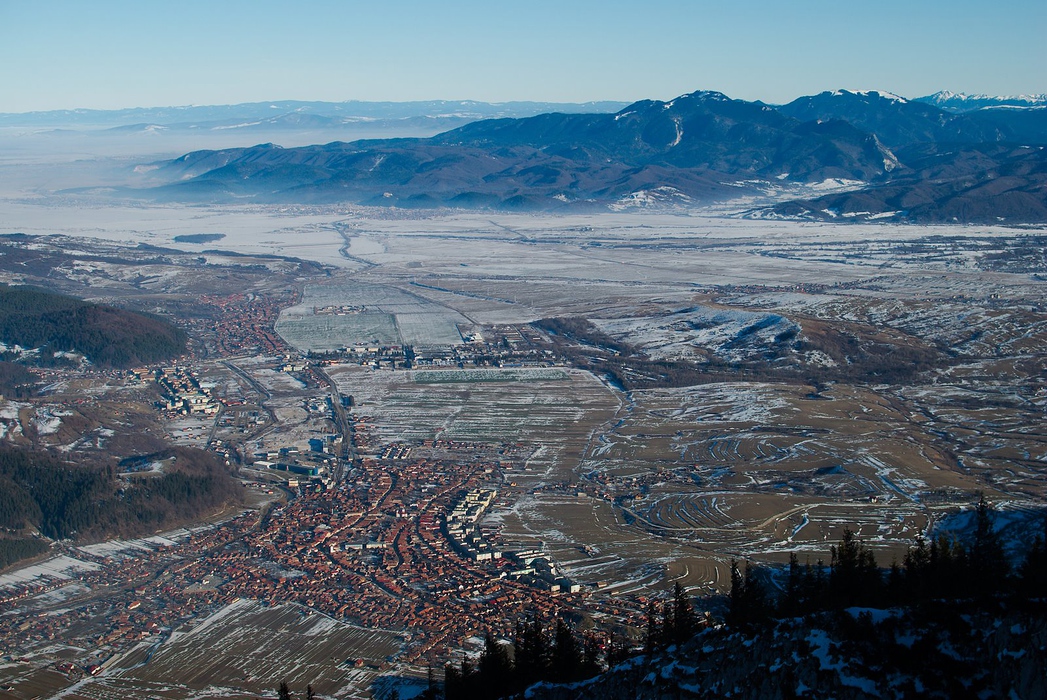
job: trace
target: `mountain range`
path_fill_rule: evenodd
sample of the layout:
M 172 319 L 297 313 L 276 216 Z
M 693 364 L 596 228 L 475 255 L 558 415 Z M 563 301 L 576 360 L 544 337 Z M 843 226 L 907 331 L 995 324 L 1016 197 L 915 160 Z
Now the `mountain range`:
M 982 94 L 968 95 L 964 93 L 954 93 L 950 91 L 940 91 L 935 94 L 915 99 L 918 101 L 927 103 L 949 112 L 964 112 L 987 108 L 1005 108 L 1016 107 L 1020 108 L 1039 107 L 1047 107 L 1047 94 L 1004 96 L 993 96 Z
M 750 216 L 817 219 L 979 223 L 1043 223 L 1047 215 L 1047 108 L 1028 97 L 1028 106 L 998 103 L 961 112 L 935 105 L 976 104 L 988 98 L 962 98 L 947 92 L 913 101 L 886 92 L 838 90 L 800 98 L 782 106 L 732 99 L 718 92 L 698 91 L 669 101 L 643 100 L 613 112 L 555 112 L 473 121 L 430 138 L 370 140 L 290 148 L 267 144 L 246 148 L 198 151 L 155 165 L 168 184 L 133 194 L 164 200 L 323 203 L 342 202 L 409 207 L 479 207 L 544 210 L 615 207 L 623 203 L 660 201 L 664 205 L 694 205 L 771 192 L 776 201 L 748 212 Z M 811 198 L 812 186 L 829 180 L 853 183 L 845 191 Z
M 627 105 L 623 102 L 558 103 L 518 101 L 502 103 L 433 100 L 406 102 L 366 102 L 280 101 L 218 105 L 199 105 L 109 110 L 76 109 L 17 113 L 0 113 L 0 127 L 16 127 L 97 130 L 132 132 L 146 129 L 184 131 L 270 130 L 274 128 L 301 129 L 335 129 L 362 124 L 392 126 L 415 124 L 442 124 L 449 128 L 480 119 L 504 117 L 524 117 L 549 112 L 614 112 Z

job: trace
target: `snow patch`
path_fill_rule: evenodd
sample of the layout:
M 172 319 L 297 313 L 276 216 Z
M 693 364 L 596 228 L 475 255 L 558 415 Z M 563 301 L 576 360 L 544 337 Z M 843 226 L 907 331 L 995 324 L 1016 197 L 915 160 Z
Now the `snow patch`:
M 831 96 L 856 95 L 866 97 L 877 97 L 894 102 L 902 103 L 906 103 L 910 100 L 890 92 L 878 90 L 854 90 L 840 89 L 833 92 Z

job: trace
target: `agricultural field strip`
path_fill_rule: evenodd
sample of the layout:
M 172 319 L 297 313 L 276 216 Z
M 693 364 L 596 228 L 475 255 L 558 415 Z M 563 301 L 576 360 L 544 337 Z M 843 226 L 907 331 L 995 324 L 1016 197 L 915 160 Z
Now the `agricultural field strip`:
M 154 651 L 149 663 L 118 672 L 121 676 L 149 682 L 178 676 L 186 687 L 196 688 L 253 685 L 258 693 L 269 689 L 279 679 L 286 679 L 300 685 L 322 682 L 324 687 L 342 684 L 346 669 L 358 658 L 366 659 L 369 664 L 376 665 L 399 649 L 402 639 L 394 633 L 356 627 L 294 605 L 267 606 L 253 601 L 243 600 L 231 603 L 187 631 L 176 631 Z M 340 659 L 331 670 L 329 660 L 333 653 Z M 186 676 L 185 669 L 193 669 L 192 674 Z

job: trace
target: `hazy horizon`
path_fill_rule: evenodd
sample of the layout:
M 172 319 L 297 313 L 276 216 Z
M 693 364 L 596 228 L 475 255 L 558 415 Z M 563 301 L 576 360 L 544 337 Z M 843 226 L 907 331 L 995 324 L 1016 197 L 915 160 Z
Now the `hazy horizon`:
M 521 100 L 489 101 L 469 99 L 447 99 L 437 98 L 421 100 L 366 100 L 358 99 L 332 100 L 290 99 L 274 98 L 222 103 L 149 104 L 104 108 L 76 107 L 9 112 L 0 112 L 5 115 L 38 114 L 61 112 L 118 112 L 142 110 L 185 109 L 276 103 L 360 104 L 408 104 L 433 102 L 460 103 L 472 103 L 496 106 L 515 104 L 551 104 L 578 105 L 608 103 L 630 104 L 630 101 L 609 99 L 576 101 L 552 100 Z M 875 91 L 892 94 L 910 100 L 931 96 L 939 91 L 916 95 L 907 95 L 882 87 L 841 87 L 837 86 L 802 94 L 797 94 L 792 99 L 835 90 L 847 90 L 853 92 L 868 92 Z M 940 89 L 969 96 L 986 95 L 994 97 L 1035 97 L 1047 95 L 1047 92 L 1029 92 L 1008 94 L 1000 93 L 976 93 L 970 91 Z M 639 98 L 633 102 L 647 99 L 670 101 L 689 93 L 703 91 L 707 88 L 698 87 L 690 91 L 669 96 L 662 95 Z M 792 100 L 774 102 L 756 97 L 752 101 L 758 100 L 770 105 L 786 104 Z M 733 99 L 742 99 L 728 93 L 723 93 Z M 717 90 L 710 90 L 714 92 L 724 92 Z
M 410 1 L 394 4 L 311 2 L 292 7 L 271 1 L 210 3 L 193 0 L 174 6 L 107 0 L 89 4 L 58 0 L 32 3 L 0 2 L 0 113 L 84 109 L 121 109 L 262 102 L 270 100 L 400 102 L 434 100 L 491 102 L 565 102 L 665 100 L 700 89 L 718 90 L 734 98 L 779 103 L 830 89 L 877 89 L 915 98 L 942 90 L 1002 95 L 1047 93 L 1046 4 L 1032 0 L 1014 0 L 989 7 L 973 1 L 912 3 L 890 0 L 871 6 L 836 5 L 812 0 L 787 4 L 761 0 L 745 4 L 654 0 L 642 9 L 618 0 L 559 3 L 539 0 L 522 9 L 462 0 L 438 4 Z

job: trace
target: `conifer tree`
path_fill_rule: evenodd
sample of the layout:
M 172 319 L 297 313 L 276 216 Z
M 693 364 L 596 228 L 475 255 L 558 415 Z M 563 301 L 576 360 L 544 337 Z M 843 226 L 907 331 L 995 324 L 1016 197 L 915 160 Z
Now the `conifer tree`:
M 652 654 L 660 648 L 662 639 L 662 631 L 658 617 L 657 606 L 655 602 L 651 601 L 648 606 L 647 617 L 647 623 L 644 644 L 644 652 L 649 661 Z
M 687 594 L 680 583 L 674 583 L 672 607 L 673 615 L 673 625 L 671 635 L 673 643 L 680 644 L 690 639 L 697 631 L 697 619 L 693 607 Z
M 619 632 L 614 632 L 609 640 L 606 655 L 607 665 L 612 668 L 626 661 L 630 656 L 630 649 L 627 641 Z
M 461 696 L 460 693 L 462 686 L 462 677 L 460 669 L 449 661 L 444 667 L 444 683 L 445 697 L 448 700 Z
M 740 624 L 745 616 L 744 612 L 744 584 L 737 560 L 731 558 L 730 565 L 730 580 L 729 603 L 728 622 L 735 624 Z
M 589 633 L 583 636 L 582 651 L 582 662 L 579 671 L 579 675 L 584 678 L 592 677 L 601 672 L 599 660 L 600 654 L 600 639 L 595 633 Z
M 495 638 L 489 630 L 485 635 L 484 648 L 480 656 L 478 666 L 481 686 L 487 688 L 494 688 L 502 686 L 510 677 L 512 670 L 512 664 L 505 648 Z
M 974 593 L 983 596 L 990 595 L 1002 589 L 1009 574 L 1009 565 L 1003 547 L 1001 538 L 995 527 L 995 513 L 982 493 L 975 509 L 975 517 L 973 538 L 967 551 L 967 563 Z
M 908 549 L 903 561 L 903 571 L 904 589 L 902 596 L 909 601 L 918 601 L 926 599 L 929 589 L 929 580 L 931 561 L 931 551 L 923 537 L 918 535 L 914 546 Z
M 526 686 L 545 677 L 549 662 L 549 639 L 536 613 L 532 613 L 531 619 L 525 623 L 518 621 L 514 641 L 514 664 L 521 686 Z
M 737 561 L 731 560 L 731 589 L 729 599 L 730 604 L 727 621 L 732 625 L 745 626 L 766 620 L 771 612 L 770 600 L 763 581 L 749 562 L 746 563 L 744 577 L 739 569 Z
M 779 612 L 786 616 L 799 614 L 801 605 L 801 593 L 803 585 L 803 570 L 799 563 L 798 558 L 795 552 L 790 552 L 785 588 L 779 603 Z
M 577 679 L 581 667 L 582 657 L 578 642 L 571 627 L 561 616 L 557 619 L 554 637 L 550 669 L 551 680 L 555 682 L 569 682 Z
M 831 558 L 829 588 L 829 594 L 834 604 L 843 607 L 855 604 L 860 601 L 870 605 L 879 593 L 882 581 L 873 553 L 856 534 L 848 528 L 845 528 L 839 545 L 831 548 Z
M 1018 588 L 1020 593 L 1028 598 L 1047 598 L 1047 517 L 1044 517 L 1044 533 L 1038 536 L 1027 550 L 1018 571 Z
M 434 669 L 430 663 L 427 669 L 427 687 L 421 694 L 419 697 L 423 700 L 438 700 L 438 687 L 436 682 Z
M 768 618 L 770 611 L 770 599 L 763 580 L 757 573 L 751 562 L 746 562 L 743 595 L 745 599 L 745 606 L 749 612 L 750 622 L 762 622 Z
M 667 646 L 673 644 L 675 639 L 676 624 L 675 619 L 675 612 L 673 603 L 670 599 L 662 604 L 661 641 L 662 646 Z

